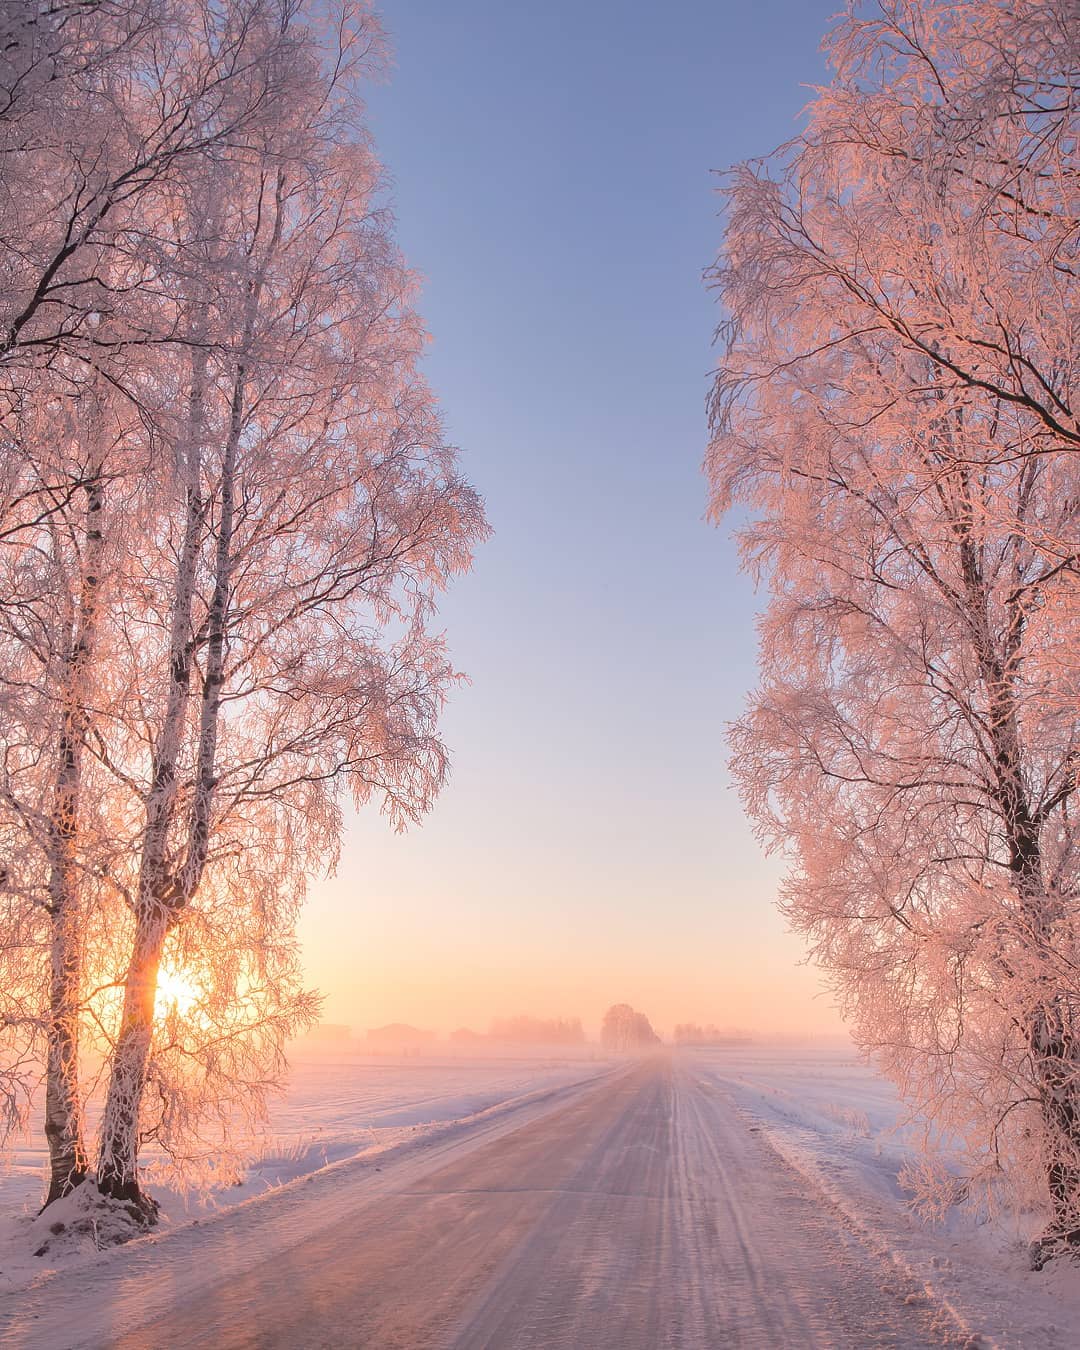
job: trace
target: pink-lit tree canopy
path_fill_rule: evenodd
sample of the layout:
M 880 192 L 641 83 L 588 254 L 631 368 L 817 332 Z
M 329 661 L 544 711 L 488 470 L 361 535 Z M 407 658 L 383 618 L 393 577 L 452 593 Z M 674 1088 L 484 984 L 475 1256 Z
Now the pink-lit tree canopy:
M 769 586 L 761 630 L 761 686 L 734 732 L 734 772 L 763 837 L 790 860 L 781 906 L 833 980 L 860 1042 L 873 1051 L 936 1131 L 967 1141 L 968 1178 L 944 1176 L 931 1157 L 910 1178 L 930 1208 L 965 1192 L 1039 1196 L 1050 1208 L 1047 1242 L 1080 1236 L 1080 931 L 1077 917 L 1078 611 L 1080 243 L 1080 43 L 1075 6 L 1063 0 L 883 0 L 870 15 L 854 7 L 829 39 L 836 80 L 812 99 L 805 133 L 763 162 L 735 170 L 727 189 L 728 227 L 714 278 L 726 312 L 707 463 L 715 517 L 738 505 L 749 514 L 741 533 L 746 562 Z
M 0 227 L 0 265 L 8 268 L 0 370 L 0 703 L 5 721 L 0 816 L 4 853 L 3 1103 L 8 1127 L 23 1120 L 43 1052 L 53 1200 L 95 1171 L 100 1190 L 153 1216 L 138 1177 L 139 1146 L 148 1139 L 189 1178 L 224 1162 L 236 1126 L 257 1122 L 288 1036 L 312 1019 L 318 1000 L 303 987 L 293 928 L 308 873 L 335 862 L 346 801 L 378 801 L 398 828 L 427 812 L 447 773 L 437 717 L 455 674 L 433 622 L 435 597 L 487 532 L 480 500 L 461 476 L 416 363 L 425 337 L 382 199 L 382 174 L 361 121 L 360 84 L 382 60 L 381 32 L 365 3 L 307 6 L 287 0 L 131 5 L 9 6 L 0 133 L 5 172 L 28 186 Z M 105 1056 L 103 1123 L 95 1161 L 81 1121 L 86 1096 L 100 1084 L 79 1079 L 86 1041 Z M 186 992 L 170 1001 L 162 970 Z M 64 136 L 37 135 L 59 118 Z

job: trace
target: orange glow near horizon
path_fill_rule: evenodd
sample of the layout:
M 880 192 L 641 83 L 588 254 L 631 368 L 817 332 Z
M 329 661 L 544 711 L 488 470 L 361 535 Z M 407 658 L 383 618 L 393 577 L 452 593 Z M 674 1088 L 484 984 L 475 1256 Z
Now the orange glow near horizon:
M 325 995 L 324 1021 L 351 1026 L 354 1034 L 396 1021 L 444 1034 L 462 1026 L 484 1033 L 494 1018 L 517 1016 L 581 1018 L 587 1037 L 595 1040 L 605 1009 L 613 1003 L 628 1002 L 648 1016 L 659 1033 L 669 1036 L 677 1022 L 692 1022 L 770 1036 L 832 1036 L 845 1030 L 820 974 L 805 962 L 805 946 L 786 927 L 774 904 L 777 869 L 750 845 L 716 886 L 701 885 L 701 861 L 673 853 L 666 865 L 671 896 L 656 900 L 656 881 L 628 847 L 613 853 L 606 877 L 557 851 L 515 867 L 519 843 L 507 837 L 501 850 L 480 850 L 469 834 L 492 823 L 465 821 L 451 790 L 422 828 L 395 837 L 375 812 L 351 822 L 338 875 L 313 882 L 301 922 L 306 978 Z

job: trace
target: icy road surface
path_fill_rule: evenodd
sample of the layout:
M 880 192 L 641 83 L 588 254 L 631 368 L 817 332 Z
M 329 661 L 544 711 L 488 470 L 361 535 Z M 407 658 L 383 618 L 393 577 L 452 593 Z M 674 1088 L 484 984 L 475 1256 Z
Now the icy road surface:
M 695 1350 L 706 1347 L 866 1347 L 982 1344 L 947 1305 L 908 1281 L 864 1244 L 820 1191 L 784 1161 L 721 1086 L 693 1062 L 658 1056 L 588 1084 L 560 1088 L 522 1109 L 495 1116 L 471 1131 L 374 1168 L 348 1163 L 205 1225 L 146 1242 L 29 1292 L 0 1333 L 5 1347 L 112 1346 L 152 1348 L 353 1347 L 369 1350 L 490 1347 L 494 1350 Z

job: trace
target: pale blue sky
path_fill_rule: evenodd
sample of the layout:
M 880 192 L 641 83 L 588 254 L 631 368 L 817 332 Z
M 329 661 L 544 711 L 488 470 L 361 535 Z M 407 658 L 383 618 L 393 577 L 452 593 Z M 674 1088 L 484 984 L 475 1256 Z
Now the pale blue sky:
M 304 925 L 312 977 L 329 993 L 327 1016 L 360 1026 L 397 1018 L 444 1026 L 520 1011 L 581 1016 L 593 1023 L 612 1000 L 638 1001 L 664 1027 L 681 1018 L 795 1027 L 832 1021 L 772 906 L 777 867 L 763 860 L 725 773 L 724 723 L 738 714 L 754 677 L 753 592 L 737 569 L 728 530 L 704 523 L 704 411 L 716 310 L 700 279 L 720 240 L 715 170 L 770 149 L 795 131 L 810 85 L 826 77 L 819 47 L 834 0 L 674 1 L 558 0 L 539 8 L 504 0 L 384 0 L 381 10 L 397 56 L 391 83 L 370 94 L 370 124 L 391 175 L 401 248 L 425 280 L 421 309 L 435 340 L 426 366 L 469 474 L 485 496 L 496 535 L 441 607 L 456 661 L 473 679 L 445 715 L 454 778 L 423 830 L 395 839 L 378 816 L 354 825 L 338 879 L 315 886 Z

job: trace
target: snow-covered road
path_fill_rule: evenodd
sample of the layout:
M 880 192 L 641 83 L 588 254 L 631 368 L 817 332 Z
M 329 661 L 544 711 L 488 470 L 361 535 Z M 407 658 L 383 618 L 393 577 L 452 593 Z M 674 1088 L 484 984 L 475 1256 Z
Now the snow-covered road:
M 814 1185 L 782 1159 L 724 1089 L 694 1062 L 658 1056 L 589 1084 L 558 1088 L 531 1105 L 374 1169 L 349 1164 L 316 1175 L 308 1184 L 114 1257 L 21 1298 L 4 1326 L 0 1344 L 23 1347 L 103 1345 L 170 1350 L 174 1347 L 363 1347 L 367 1350 L 496 1347 L 500 1350 L 660 1350 L 664 1347 L 856 1347 L 979 1344 L 956 1315 L 872 1251 Z

